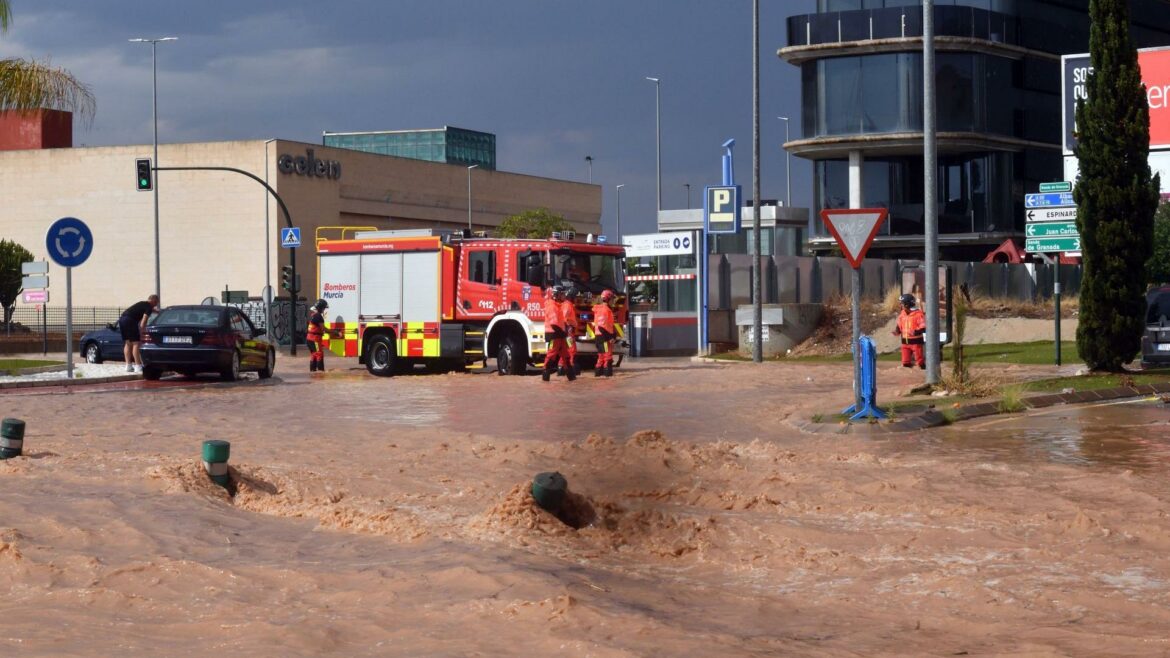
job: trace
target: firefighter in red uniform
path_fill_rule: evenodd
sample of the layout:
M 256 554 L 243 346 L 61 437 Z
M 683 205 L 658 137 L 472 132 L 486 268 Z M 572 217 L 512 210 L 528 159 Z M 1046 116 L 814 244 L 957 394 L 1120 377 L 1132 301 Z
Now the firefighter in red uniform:
M 600 302 L 593 307 L 594 328 L 595 332 L 598 357 L 595 373 L 595 377 L 612 377 L 613 373 L 613 346 L 613 341 L 616 337 L 613 312 L 610 305 L 615 298 L 613 291 L 605 289 L 600 296 Z
M 575 375 L 579 373 L 576 368 L 576 356 L 577 352 L 576 339 L 580 332 L 580 326 L 579 315 L 576 308 L 576 300 L 578 293 L 576 287 L 569 287 L 565 294 L 566 298 L 561 305 L 561 313 L 567 334 L 566 339 L 567 350 L 569 367 L 573 369 Z M 565 368 L 563 365 L 558 371 L 562 376 L 565 372 Z
M 903 294 L 900 298 L 902 309 L 897 319 L 897 325 L 892 334 L 901 337 L 901 351 L 902 365 L 910 369 L 916 362 L 920 369 L 925 369 L 924 346 L 924 337 L 926 328 L 925 315 L 921 309 L 915 308 L 917 299 L 911 294 Z
M 308 321 L 306 341 L 310 351 L 310 372 L 325 371 L 324 363 L 323 338 L 326 334 L 324 314 L 329 304 L 323 299 L 319 299 L 310 309 L 310 313 Z
M 545 337 L 547 344 L 546 357 L 542 374 L 543 381 L 550 381 L 552 373 L 557 370 L 558 361 L 566 367 L 566 376 L 570 382 L 575 380 L 576 376 L 571 364 L 568 360 L 568 351 L 565 342 L 566 336 L 565 323 L 562 317 L 561 306 L 564 301 L 564 289 L 558 285 L 547 290 L 544 311 Z

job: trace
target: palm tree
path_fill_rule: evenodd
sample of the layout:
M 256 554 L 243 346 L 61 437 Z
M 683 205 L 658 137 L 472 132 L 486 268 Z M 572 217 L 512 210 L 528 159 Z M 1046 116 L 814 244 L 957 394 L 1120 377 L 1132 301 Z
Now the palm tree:
M 66 70 L 52 67 L 46 63 L 12 58 L 0 59 L 0 110 L 33 110 L 41 108 L 61 109 L 75 112 L 84 120 L 91 120 L 95 110 L 95 100 L 90 90 Z M 10 0 L 0 0 L 0 33 L 6 32 L 11 21 Z

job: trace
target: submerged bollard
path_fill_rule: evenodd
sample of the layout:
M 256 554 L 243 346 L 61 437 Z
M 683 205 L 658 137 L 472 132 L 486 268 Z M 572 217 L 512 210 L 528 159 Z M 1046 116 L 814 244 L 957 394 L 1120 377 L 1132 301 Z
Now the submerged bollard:
M 221 486 L 227 487 L 230 482 L 227 463 L 230 455 L 230 442 L 222 440 L 205 440 L 202 445 L 202 456 L 203 466 L 212 481 Z
M 567 482 L 563 475 L 558 472 L 544 472 L 536 475 L 532 483 L 531 492 L 534 499 L 541 508 L 551 513 L 556 514 L 560 511 L 566 496 Z
M 5 418 L 0 425 L 0 459 L 6 459 L 22 455 L 23 438 L 25 429 L 25 421 L 13 418 Z

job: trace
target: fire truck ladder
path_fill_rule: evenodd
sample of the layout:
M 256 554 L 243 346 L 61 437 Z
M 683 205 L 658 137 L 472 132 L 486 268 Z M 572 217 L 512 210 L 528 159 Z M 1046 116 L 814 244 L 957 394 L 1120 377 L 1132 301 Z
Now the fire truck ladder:
M 464 350 L 465 356 L 476 358 L 475 362 L 466 366 L 469 369 L 481 369 L 486 367 L 487 356 L 486 355 L 486 332 L 483 330 L 464 330 Z

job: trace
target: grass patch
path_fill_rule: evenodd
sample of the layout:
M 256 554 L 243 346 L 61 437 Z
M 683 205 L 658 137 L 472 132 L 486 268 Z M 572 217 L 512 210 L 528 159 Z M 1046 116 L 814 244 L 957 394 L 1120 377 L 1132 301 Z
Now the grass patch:
M 1055 341 L 1042 341 L 1025 343 L 975 344 L 964 344 L 964 357 L 971 363 L 992 363 L 1046 365 L 1055 364 Z M 1082 363 L 1077 353 L 1075 341 L 1062 341 L 1062 364 Z M 943 360 L 951 360 L 951 350 L 948 345 L 943 352 Z
M 16 359 L 0 359 L 0 373 L 10 376 L 15 376 L 20 369 L 27 368 L 57 365 L 61 365 L 63 362 L 48 360 Z
M 1034 392 L 1054 393 L 1070 387 L 1076 391 L 1095 390 L 1137 385 L 1154 384 L 1160 384 L 1170 382 L 1170 370 L 1156 373 L 1108 374 L 1093 374 L 1037 380 L 1025 383 L 1023 387 L 1025 391 Z
M 1001 413 L 1016 413 L 1024 410 L 1027 406 L 1023 403 L 1024 391 L 1024 387 L 1020 385 L 1011 385 L 1003 388 L 1001 392 L 1002 396 L 998 404 L 998 408 Z

